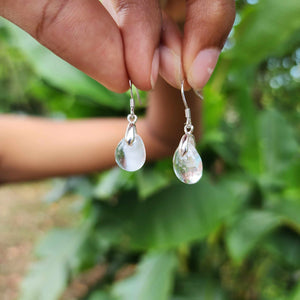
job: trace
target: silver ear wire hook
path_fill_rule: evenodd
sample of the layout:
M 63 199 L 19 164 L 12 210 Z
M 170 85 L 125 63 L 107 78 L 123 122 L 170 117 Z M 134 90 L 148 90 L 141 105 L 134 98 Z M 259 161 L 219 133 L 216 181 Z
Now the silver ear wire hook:
M 134 111 L 135 107 L 135 101 L 133 91 L 133 86 L 131 80 L 129 80 L 130 94 L 130 112 L 127 116 L 128 123 L 124 138 L 120 141 L 115 151 L 115 159 L 120 168 L 131 172 L 136 171 L 141 168 L 144 164 L 146 159 L 146 152 L 144 144 L 142 139 L 137 133 L 136 126 L 136 122 L 138 118 Z M 139 101 L 141 103 L 139 92 L 136 87 L 136 94 Z
M 131 98 L 133 98 L 133 96 L 132 83 L 130 79 L 129 80 L 129 84 L 130 90 Z
M 184 130 L 186 134 L 190 134 L 192 133 L 194 128 L 191 121 L 191 112 L 189 107 L 188 106 L 186 98 L 184 92 L 184 81 L 182 81 L 181 84 L 181 94 L 184 106 L 185 106 L 185 113 L 186 121 L 185 125 Z
M 136 134 L 136 129 L 135 124 L 138 118 L 137 117 L 134 110 L 135 108 L 135 101 L 133 93 L 133 86 L 131 80 L 129 80 L 130 94 L 131 95 L 130 102 L 130 114 L 128 114 L 127 119 L 129 123 L 129 124 L 126 131 L 125 138 L 126 141 L 128 145 L 130 145 L 134 142 Z M 137 87 L 136 90 L 137 97 L 140 103 L 141 103 L 140 97 Z
M 181 83 L 181 93 L 182 99 L 185 109 L 186 122 L 184 128 L 185 133 L 182 137 L 173 157 L 173 168 L 176 175 L 179 180 L 185 183 L 189 184 L 193 184 L 199 181 L 202 176 L 202 169 L 203 169 L 201 157 L 200 156 L 196 149 L 196 144 L 194 136 L 192 133 L 194 128 L 192 124 L 191 117 L 191 112 L 184 94 L 184 80 Z
M 137 120 L 137 116 L 136 116 L 134 111 L 135 107 L 135 101 L 133 93 L 133 86 L 131 80 L 129 80 L 130 94 L 131 95 L 130 102 L 130 113 L 127 117 L 127 121 L 128 119 L 129 123 L 134 124 Z M 137 97 L 138 98 L 140 105 L 141 103 L 140 96 L 137 88 L 136 87 L 136 91 Z
M 185 97 L 184 90 L 184 81 L 182 81 L 181 84 L 181 94 L 184 105 L 187 110 L 189 108 L 187 104 L 187 101 Z
M 129 83 L 130 91 L 131 98 L 130 101 L 132 98 L 133 102 L 133 107 L 135 107 L 135 104 L 133 92 L 133 85 L 131 80 L 129 80 Z M 140 95 L 138 89 L 135 87 L 136 92 L 138 100 L 140 105 L 142 104 L 141 101 Z

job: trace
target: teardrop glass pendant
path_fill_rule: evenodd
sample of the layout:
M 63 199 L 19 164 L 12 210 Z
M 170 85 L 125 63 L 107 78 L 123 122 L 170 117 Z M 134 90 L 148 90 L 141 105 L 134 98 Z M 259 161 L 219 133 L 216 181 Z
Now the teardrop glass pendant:
M 144 144 L 142 138 L 137 134 L 136 125 L 137 117 L 134 112 L 135 105 L 135 101 L 133 96 L 132 85 L 131 80 L 129 80 L 130 92 L 131 96 L 130 101 L 130 114 L 126 117 L 129 123 L 126 130 L 125 136 L 119 143 L 115 151 L 115 160 L 119 167 L 126 171 L 133 172 L 138 170 L 144 165 L 146 158 L 146 153 Z M 139 91 L 136 89 L 137 98 L 140 100 Z
M 184 128 L 185 133 L 182 137 L 180 141 L 179 145 L 174 154 L 173 159 L 173 168 L 176 175 L 178 179 L 184 183 L 188 184 L 192 184 L 196 183 L 201 179 L 203 171 L 203 167 L 202 160 L 199 154 L 196 149 L 195 140 L 193 133 L 194 127 L 192 124 L 191 116 L 191 112 L 186 100 L 184 92 L 184 80 L 181 83 L 181 94 L 184 106 L 185 106 L 185 112 L 186 122 Z
M 196 149 L 195 144 L 194 136 L 191 134 L 184 134 L 177 149 L 174 154 L 173 159 L 173 168 L 176 175 L 178 179 L 184 183 L 188 184 L 192 184 L 196 183 L 200 180 L 202 176 L 203 168 L 202 160 L 199 154 Z
M 132 172 L 139 170 L 144 164 L 146 159 L 146 153 L 144 144 L 142 139 L 139 135 L 135 134 L 134 140 L 131 144 L 126 141 L 126 138 L 123 138 L 118 145 L 115 152 L 115 159 L 119 167 L 127 171 Z

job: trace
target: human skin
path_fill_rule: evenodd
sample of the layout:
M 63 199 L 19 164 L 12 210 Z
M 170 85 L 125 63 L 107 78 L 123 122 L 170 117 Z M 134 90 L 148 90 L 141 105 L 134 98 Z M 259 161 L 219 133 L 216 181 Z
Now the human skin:
M 106 169 L 116 165 L 114 158 L 115 149 L 119 142 L 124 136 L 128 122 L 126 118 L 101 118 L 65 121 L 57 121 L 43 118 L 5 115 L 0 117 L 0 182 L 7 182 L 22 181 L 57 176 L 63 176 L 88 173 Z M 146 148 L 147 162 L 156 160 L 173 154 L 183 133 L 184 121 L 184 109 L 179 90 L 172 87 L 159 77 L 156 89 L 149 93 L 149 105 L 146 116 L 138 119 L 136 125 L 138 134 L 142 137 Z M 186 92 L 192 112 L 192 120 L 195 127 L 194 135 L 199 139 L 200 135 L 200 118 L 201 100 L 196 98 L 193 92 Z M 170 107 L 172 107 L 172 113 L 170 113 Z
M 41 1 L 0 0 L 0 14 L 20 26 L 48 48 L 107 87 L 118 92 L 126 91 L 129 77 L 139 89 L 147 90 L 155 87 L 149 94 L 149 104 L 145 118 L 137 121 L 137 131 L 144 141 L 147 153 L 147 161 L 153 161 L 173 154 L 183 133 L 184 120 L 184 109 L 178 88 L 184 78 L 187 88 L 192 87 L 197 91 L 206 84 L 217 61 L 218 55 L 233 23 L 234 13 L 234 0 L 186 0 L 186 16 L 185 23 L 180 1 L 169 1 L 163 12 L 155 1 L 102 1 L 106 9 L 96 0 L 65 0 L 65 2 L 53 0 Z M 9 116 L 1 116 L 0 121 L 0 182 L 21 181 L 56 176 L 62 176 L 87 173 L 106 169 L 114 166 L 114 151 L 119 141 L 123 138 L 127 124 L 126 115 L 123 119 L 111 118 L 59 122 L 37 118 Z M 187 92 L 197 141 L 200 136 L 201 110 L 201 100 L 197 99 L 193 92 Z M 156 48 L 159 60 L 156 64 L 153 74 L 153 59 Z M 184 23 L 183 36 L 175 21 Z
M 140 90 L 149 90 L 154 88 L 158 73 L 159 59 L 161 59 L 161 73 L 166 81 L 178 88 L 183 77 L 195 91 L 203 88 L 216 64 L 219 53 L 233 24 L 235 13 L 235 0 L 173 0 L 165 1 L 165 10 L 160 8 L 159 0 L 83 0 L 0 0 L 0 15 L 4 17 L 21 27 L 49 49 L 108 88 L 116 92 L 123 92 L 129 88 L 128 83 L 129 77 Z M 179 31 L 175 22 L 169 16 L 184 23 L 183 36 Z

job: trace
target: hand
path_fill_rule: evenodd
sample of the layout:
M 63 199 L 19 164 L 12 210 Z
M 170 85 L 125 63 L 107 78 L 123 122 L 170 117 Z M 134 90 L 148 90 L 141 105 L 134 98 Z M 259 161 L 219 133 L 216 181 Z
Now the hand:
M 235 0 L 177 0 L 159 1 L 166 2 L 162 11 L 157 0 L 102 0 L 103 4 L 114 18 L 121 31 L 125 49 L 125 56 L 128 73 L 136 86 L 143 89 L 144 76 L 152 78 L 152 85 L 157 76 L 158 61 L 157 52 L 160 56 L 160 75 L 170 84 L 174 87 L 179 88 L 183 79 L 187 80 L 188 84 L 196 90 L 202 89 L 208 80 L 214 69 L 221 50 L 233 25 L 235 14 Z M 182 35 L 175 21 L 184 24 L 184 34 Z
M 234 17 L 234 0 L 186 0 L 186 19 L 183 39 L 175 24 L 160 8 L 158 0 L 106 0 L 101 3 L 97 0 L 43 0 L 39 1 L 29 0 L 25 1 L 17 0 L 0 0 L 0 15 L 10 20 L 22 28 L 59 56 L 112 90 L 118 92 L 124 92 L 128 87 L 128 75 L 138 88 L 145 90 L 153 88 L 156 81 L 160 62 L 161 68 L 161 76 L 174 86 L 178 87 L 184 73 L 190 86 L 196 89 L 202 88 L 214 68 L 218 54 L 231 28 Z M 169 8 L 179 1 L 170 1 L 166 8 L 168 13 L 173 11 Z M 163 24 L 162 43 L 160 46 L 161 29 Z M 181 55 L 183 63 L 183 69 L 181 65 Z

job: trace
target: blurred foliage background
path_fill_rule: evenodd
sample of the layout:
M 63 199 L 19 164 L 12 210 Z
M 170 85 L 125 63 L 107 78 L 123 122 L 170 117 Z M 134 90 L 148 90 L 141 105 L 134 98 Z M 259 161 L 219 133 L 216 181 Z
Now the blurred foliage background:
M 102 272 L 81 300 L 166 300 L 227 299 L 300 300 L 300 75 L 300 0 L 238 0 L 236 21 L 212 79 L 204 90 L 205 98 L 203 116 L 204 136 L 198 147 L 204 162 L 205 172 L 199 184 L 188 186 L 179 183 L 173 174 L 171 159 L 156 162 L 133 174 L 124 172 L 117 168 L 88 177 L 76 177 L 57 181 L 48 197 L 49 202 L 58 201 L 64 194 L 72 192 L 82 194 L 81 217 L 76 227 L 52 230 L 36 247 L 37 260 L 28 271 L 21 288 L 20 300 L 58 300 L 71 280 L 87 270 L 102 266 Z M 41 115 L 61 119 L 110 116 L 127 116 L 128 95 L 113 94 L 42 47 L 13 25 L 1 19 L 0 28 L 0 108 L 2 113 Z

